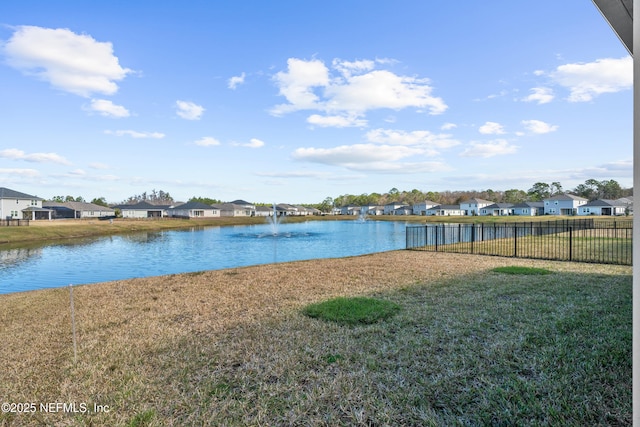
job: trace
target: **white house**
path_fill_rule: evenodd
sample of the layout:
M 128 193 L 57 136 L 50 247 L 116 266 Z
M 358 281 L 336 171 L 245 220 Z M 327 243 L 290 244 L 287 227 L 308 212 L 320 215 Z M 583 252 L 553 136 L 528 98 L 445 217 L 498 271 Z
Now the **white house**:
M 192 201 L 167 209 L 167 215 L 174 217 L 203 218 L 207 218 L 220 217 L 220 210 L 213 207 L 213 206 L 203 203 L 195 201 Z
M 52 215 L 54 219 L 68 218 L 69 219 L 85 219 L 109 217 L 115 216 L 115 209 L 91 203 L 70 201 L 71 202 L 59 202 L 45 201 L 42 203 L 43 208 L 50 209 L 53 213 Z
M 220 211 L 220 216 L 225 217 L 245 217 L 252 216 L 255 209 L 251 209 L 251 207 L 246 205 L 239 205 L 232 203 L 224 203 L 220 204 L 215 204 L 211 206 Z
M 625 215 L 627 209 L 627 205 L 621 201 L 600 199 L 592 201 L 580 206 L 577 213 L 579 215 L 605 215 L 609 216 L 614 215 Z
M 354 204 L 350 204 L 348 205 L 342 206 L 340 209 L 340 214 L 343 215 L 359 215 L 361 210 L 361 207 Z
M 376 205 L 370 205 L 366 206 L 362 206 L 364 210 L 366 207 L 366 212 L 365 210 L 366 215 L 373 215 L 375 216 L 384 214 L 384 206 Z
M 471 198 L 460 203 L 460 208 L 464 213 L 464 215 L 479 215 L 482 208 L 490 205 L 495 203 L 495 202 L 482 199 L 478 198 Z
M 513 214 L 513 204 L 507 203 L 493 203 L 492 205 L 485 206 L 480 209 L 479 215 L 484 216 L 507 216 Z
M 170 206 L 162 205 L 153 205 L 147 202 L 143 201 L 135 204 L 118 205 L 113 208 L 120 209 L 123 218 L 135 218 L 139 219 L 144 218 L 161 218 L 167 216 L 167 211 Z
M 400 202 L 390 202 L 392 203 L 387 203 L 384 207 L 384 214 L 387 215 L 393 215 L 396 210 L 401 208 L 408 207 L 408 205 L 404 203 Z
M 569 194 L 559 194 L 543 200 L 544 204 L 544 215 L 576 215 L 579 207 L 587 203 L 588 199 Z
M 512 208 L 514 215 L 527 216 L 535 216 L 544 214 L 544 206 L 543 202 L 523 202 L 515 204 Z
M 414 204 L 413 207 L 413 214 L 416 215 L 426 215 L 426 211 L 431 208 L 437 205 L 438 204 L 429 200 L 425 200 L 425 201 L 418 203 Z
M 0 219 L 51 219 L 51 211 L 42 207 L 43 198 L 41 198 L 6 188 L 0 186 Z
M 460 209 L 460 205 L 439 205 L 432 207 L 426 211 L 426 215 L 441 216 L 460 216 L 465 215 L 464 210 Z

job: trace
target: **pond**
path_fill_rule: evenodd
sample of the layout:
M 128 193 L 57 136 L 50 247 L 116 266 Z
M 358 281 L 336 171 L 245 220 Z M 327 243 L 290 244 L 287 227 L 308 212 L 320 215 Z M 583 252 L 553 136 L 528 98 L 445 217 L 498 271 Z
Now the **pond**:
M 195 227 L 190 229 L 142 233 L 86 239 L 69 243 L 0 251 L 0 294 L 38 289 L 143 277 L 310 259 L 352 256 L 405 248 L 405 222 L 371 221 L 309 221 L 301 223 L 280 223 L 276 235 L 269 224 L 259 225 L 216 227 Z

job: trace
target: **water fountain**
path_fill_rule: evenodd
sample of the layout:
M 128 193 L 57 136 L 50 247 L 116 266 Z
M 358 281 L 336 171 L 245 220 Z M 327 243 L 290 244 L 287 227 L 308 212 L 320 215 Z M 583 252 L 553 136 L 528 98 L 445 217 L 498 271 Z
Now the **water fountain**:
M 281 219 L 278 215 L 277 212 L 276 205 L 274 202 L 273 207 L 273 211 L 272 215 L 267 217 L 267 220 L 271 227 L 272 235 L 277 237 L 279 229 L 279 224 Z
M 358 222 L 362 223 L 366 221 L 367 219 L 367 215 L 366 210 L 362 209 L 360 212 L 358 219 Z

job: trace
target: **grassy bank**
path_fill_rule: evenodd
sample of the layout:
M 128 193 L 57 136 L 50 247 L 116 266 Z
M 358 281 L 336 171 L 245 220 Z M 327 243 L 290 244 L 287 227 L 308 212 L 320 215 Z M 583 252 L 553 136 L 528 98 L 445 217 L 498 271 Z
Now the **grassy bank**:
M 71 402 L 87 404 L 89 413 L 0 413 L 0 425 L 230 425 L 561 425 L 631 425 L 631 267 L 577 264 L 451 254 L 399 251 L 351 258 L 308 261 L 130 280 L 74 288 L 79 360 L 74 364 L 68 288 L 0 295 L 0 376 L 0 402 Z M 366 296 L 395 303 L 401 308 L 393 316 L 376 323 L 351 326 L 308 317 L 302 312 L 307 305 L 338 297 Z M 492 269 L 512 265 L 550 270 L 546 275 L 505 274 Z M 110 411 L 93 413 L 94 404 Z

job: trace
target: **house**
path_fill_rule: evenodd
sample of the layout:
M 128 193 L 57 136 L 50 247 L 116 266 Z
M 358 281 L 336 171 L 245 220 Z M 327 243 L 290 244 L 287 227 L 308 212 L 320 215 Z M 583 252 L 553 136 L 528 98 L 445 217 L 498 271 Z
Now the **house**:
M 94 218 L 115 217 L 115 209 L 91 203 L 71 201 L 67 202 L 62 202 L 44 201 L 42 204 L 44 208 L 52 210 L 52 217 L 55 219 L 75 219 Z
M 513 204 L 509 203 L 494 203 L 487 206 L 481 207 L 479 215 L 486 216 L 507 216 L 513 214 Z
M 191 201 L 167 209 L 167 215 L 171 217 L 198 218 L 207 218 L 220 217 L 220 211 L 212 206 L 207 204 L 195 201 Z
M 384 205 L 384 215 L 393 215 L 395 211 L 401 208 L 409 207 L 406 203 L 398 202 L 392 202 Z
M 242 215 L 245 216 L 254 216 L 256 208 L 255 204 L 253 204 L 244 200 L 240 199 L 238 199 L 228 203 L 242 207 L 249 211 L 247 215 Z
M 252 216 L 255 210 L 246 205 L 239 205 L 231 203 L 224 203 L 220 204 L 215 204 L 211 206 L 220 212 L 220 216 L 225 217 L 245 217 Z
M 431 208 L 426 211 L 426 215 L 431 216 L 460 216 L 465 215 L 464 211 L 460 207 L 460 205 L 438 205 Z
M 633 196 L 629 196 L 618 199 L 617 200 L 617 201 L 622 203 L 626 206 L 626 210 L 625 213 L 628 214 L 633 214 Z
M 559 194 L 543 200 L 544 204 L 544 215 L 573 215 L 577 214 L 578 208 L 588 202 L 588 199 L 566 193 L 564 194 Z
M 126 204 L 114 206 L 114 209 L 119 209 L 123 218 L 161 218 L 167 216 L 167 210 L 172 206 L 164 205 L 154 205 L 144 201 L 142 201 L 135 204 Z
M 460 208 L 464 213 L 464 215 L 479 215 L 482 208 L 490 205 L 495 203 L 494 202 L 478 198 L 471 198 L 460 203 Z
M 274 207 L 272 206 L 256 206 L 255 211 L 255 216 L 263 217 L 267 217 L 275 215 L 274 214 Z
M 516 215 L 527 216 L 531 216 L 544 215 L 544 206 L 543 202 L 522 202 L 516 204 L 512 206 L 513 214 Z
M 343 206 L 340 209 L 340 214 L 343 215 L 356 215 L 356 216 L 360 214 L 361 207 L 354 204 L 351 204 Z
M 577 213 L 579 215 L 604 215 L 609 216 L 614 215 L 625 215 L 627 208 L 626 204 L 617 200 L 610 200 L 601 199 L 592 201 L 580 206 Z
M 0 186 L 0 219 L 51 219 L 52 211 L 42 207 L 43 199 L 38 197 L 6 188 Z
M 437 205 L 438 204 L 429 200 L 425 200 L 425 201 L 418 203 L 414 204 L 413 207 L 413 214 L 416 215 L 426 215 L 426 211 L 431 208 Z
M 363 206 L 362 209 L 366 209 L 365 214 L 368 215 L 373 215 L 375 216 L 384 214 L 384 206 L 376 205 L 366 205 L 368 206 Z
M 407 205 L 405 205 L 398 208 L 393 211 L 393 215 L 411 215 L 413 214 L 413 210 L 411 206 Z

